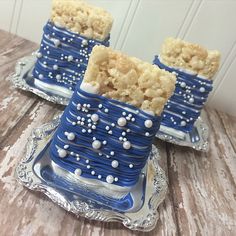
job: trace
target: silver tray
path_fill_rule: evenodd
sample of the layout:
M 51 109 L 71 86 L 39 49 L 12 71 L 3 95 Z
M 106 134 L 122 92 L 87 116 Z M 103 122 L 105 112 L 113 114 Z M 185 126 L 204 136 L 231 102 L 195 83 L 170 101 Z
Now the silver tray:
M 135 212 L 119 212 L 109 208 L 101 203 L 92 201 L 76 192 L 71 192 L 75 184 L 70 176 L 72 174 L 59 172 L 54 168 L 52 168 L 52 162 L 50 158 L 46 153 L 45 148 L 50 141 L 59 123 L 59 117 L 50 122 L 32 131 L 32 133 L 28 140 L 25 157 L 19 162 L 16 168 L 15 174 L 18 181 L 29 189 L 42 192 L 50 198 L 54 202 L 66 210 L 73 213 L 78 216 L 82 216 L 94 220 L 109 222 L 121 222 L 126 227 L 133 230 L 148 231 L 152 230 L 154 228 L 159 217 L 157 209 L 164 199 L 167 191 L 167 181 L 164 172 L 157 163 L 160 157 L 157 148 L 154 146 L 144 169 L 141 174 L 146 181 L 144 185 L 143 194 L 143 203 Z M 69 182 L 70 189 L 61 188 L 56 180 L 52 186 L 43 176 L 38 173 L 47 165 L 55 174 Z M 89 194 L 89 184 L 86 189 Z M 76 183 L 76 187 L 78 187 L 78 183 Z
M 50 92 L 46 91 L 41 88 L 36 86 L 34 82 L 34 77 L 32 76 L 32 72 L 37 59 L 35 53 L 32 53 L 32 55 L 21 58 L 16 64 L 15 69 L 15 73 L 9 77 L 15 87 L 26 91 L 29 91 L 35 94 L 44 99 L 57 104 L 66 105 L 69 103 L 70 97 L 66 97 L 65 95 L 59 93 L 57 94 L 53 93 L 55 92 Z
M 203 118 L 198 118 L 194 124 L 194 126 L 191 132 L 185 134 L 183 138 L 179 138 L 173 135 L 168 134 L 163 132 L 159 130 L 156 136 L 158 138 L 164 141 L 165 141 L 181 146 L 191 147 L 192 148 L 199 151 L 208 151 L 209 146 L 208 139 L 209 133 L 209 129 L 208 127 L 202 119 Z

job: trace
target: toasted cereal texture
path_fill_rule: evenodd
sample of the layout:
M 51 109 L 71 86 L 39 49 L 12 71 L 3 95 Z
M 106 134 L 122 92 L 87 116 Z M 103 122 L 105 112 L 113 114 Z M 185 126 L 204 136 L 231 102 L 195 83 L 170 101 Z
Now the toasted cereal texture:
M 218 51 L 214 50 L 211 51 L 206 49 L 199 45 L 183 41 L 182 39 L 167 38 L 163 43 L 160 56 L 163 63 L 169 66 L 186 69 L 198 74 L 198 75 L 206 77 L 208 79 L 212 79 L 219 67 L 220 61 L 220 54 Z
M 150 64 L 133 57 L 130 57 L 122 53 L 103 46 L 95 46 L 91 54 L 83 82 L 91 84 L 98 89 L 99 94 L 107 97 L 131 104 L 143 110 L 155 113 L 156 115 L 160 115 L 168 99 L 172 94 L 175 88 L 176 79 L 175 75 L 159 68 L 155 65 Z
M 81 0 L 53 0 L 53 3 L 51 15 L 51 21 L 55 23 L 58 26 L 64 27 L 73 32 L 81 34 L 83 36 L 93 39 L 99 40 L 101 41 L 107 38 L 111 30 L 112 25 L 113 21 L 113 18 L 110 13 L 101 8 L 90 5 L 85 2 Z

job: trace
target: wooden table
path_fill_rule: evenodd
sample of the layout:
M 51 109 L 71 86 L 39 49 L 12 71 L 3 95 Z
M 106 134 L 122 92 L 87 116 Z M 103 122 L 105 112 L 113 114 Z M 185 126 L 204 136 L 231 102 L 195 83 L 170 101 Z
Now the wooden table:
M 164 202 L 159 209 L 160 218 L 154 230 L 148 233 L 132 232 L 118 223 L 105 223 L 90 221 L 81 217 L 78 219 L 53 203 L 42 194 L 29 191 L 17 183 L 14 177 L 14 172 L 17 162 L 23 157 L 26 141 L 33 129 L 51 120 L 54 115 L 63 110 L 62 106 L 52 104 L 30 93 L 17 90 L 13 88 L 11 82 L 7 79 L 8 75 L 14 71 L 16 60 L 30 53 L 37 48 L 36 44 L 0 30 L 0 146 L 0 225 L 0 236 L 17 235 L 48 235 L 52 236 L 59 235 L 102 235 L 196 235 L 236 235 L 236 118 L 214 110 L 207 108 L 202 115 L 210 127 L 210 149 L 208 153 L 201 153 L 185 147 L 180 147 L 159 141 L 156 141 L 162 156 L 161 163 L 169 179 L 169 191 Z

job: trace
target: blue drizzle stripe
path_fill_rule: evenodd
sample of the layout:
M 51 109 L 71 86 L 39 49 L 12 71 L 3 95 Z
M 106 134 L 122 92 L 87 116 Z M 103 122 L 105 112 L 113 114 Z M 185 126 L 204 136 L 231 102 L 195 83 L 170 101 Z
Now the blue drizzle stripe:
M 76 84 L 80 84 L 82 82 L 84 74 L 86 70 L 90 54 L 92 50 L 95 45 L 100 45 L 109 46 L 109 37 L 103 41 L 99 41 L 87 38 L 78 34 L 69 31 L 63 28 L 55 26 L 53 23 L 49 22 L 45 25 L 39 53 L 41 56 L 37 61 L 34 68 L 33 72 L 33 76 L 38 79 L 46 83 L 61 86 L 68 89 L 74 91 Z M 74 58 L 72 60 L 68 61 L 68 56 L 72 56 Z M 55 41 L 61 42 L 56 47 Z M 87 45 L 83 45 L 84 40 L 86 39 Z M 54 64 L 59 68 L 53 69 Z
M 196 75 L 192 75 L 177 69 L 171 68 L 163 64 L 157 55 L 152 63 L 156 65 L 160 68 L 170 72 L 176 74 L 177 78 L 176 84 L 176 88 L 172 97 L 170 98 L 165 106 L 163 113 L 163 118 L 160 124 L 168 127 L 185 132 L 190 132 L 193 128 L 194 123 L 200 115 L 202 109 L 213 87 L 212 85 L 213 81 L 201 78 Z
M 98 179 L 98 175 L 101 175 L 100 181 L 106 182 L 106 178 L 109 174 L 118 179 L 112 183 L 121 186 L 133 186 L 138 180 L 142 169 L 145 165 L 151 150 L 153 139 L 160 126 L 161 117 L 153 116 L 142 111 L 131 105 L 104 97 L 99 95 L 88 93 L 82 90 L 77 86 L 69 105 L 67 106 L 61 119 L 61 122 L 53 138 L 50 148 L 51 157 L 53 161 L 63 168 L 73 173 L 79 168 L 82 172 L 81 176 L 90 179 Z M 119 140 L 120 137 L 126 138 L 132 145 L 129 150 L 123 148 L 123 144 L 125 140 Z M 102 143 L 100 150 L 93 149 L 92 145 L 94 138 Z M 121 127 L 117 123 L 118 119 L 122 117 L 126 118 L 127 124 Z M 75 139 L 71 141 L 67 139 L 65 132 L 75 134 Z M 66 157 L 62 158 L 58 155 L 58 150 L 66 150 Z M 147 128 L 144 124 L 146 120 L 150 120 L 153 124 L 151 128 Z M 99 118 L 97 122 L 90 121 L 93 114 L 97 114 Z M 116 169 L 112 167 L 112 161 L 119 161 L 119 165 Z M 95 175 L 91 175 L 91 171 L 95 171 Z M 91 134 L 87 131 L 91 129 Z M 87 103 L 91 106 L 86 107 Z M 109 126 L 109 130 L 105 129 Z M 121 134 L 125 132 L 125 136 Z M 115 152 L 113 156 L 111 152 Z M 103 144 L 103 141 L 108 142 Z M 79 155 L 79 160 L 76 159 Z M 132 168 L 129 167 L 132 163 Z M 90 167 L 88 170 L 88 164 Z

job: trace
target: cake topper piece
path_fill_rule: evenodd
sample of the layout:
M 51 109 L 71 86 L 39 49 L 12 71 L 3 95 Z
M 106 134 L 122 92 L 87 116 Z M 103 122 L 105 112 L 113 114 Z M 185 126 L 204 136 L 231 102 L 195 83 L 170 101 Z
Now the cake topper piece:
M 216 50 L 208 50 L 201 46 L 197 44 L 187 42 L 180 39 L 171 38 L 167 38 L 164 42 L 161 49 L 160 58 L 163 63 L 168 66 L 188 70 L 194 73 L 204 77 L 208 79 L 212 79 L 219 67 L 220 61 L 220 53 Z
M 77 33 L 88 38 L 102 41 L 106 39 L 109 35 L 112 25 L 113 19 L 110 13 L 101 8 L 90 5 L 83 1 L 79 0 L 53 0 L 53 4 L 51 16 L 51 20 L 55 25 L 66 28 L 70 30 L 75 33 Z
M 160 115 L 166 102 L 171 95 L 175 87 L 175 83 L 176 79 L 175 75 L 168 72 L 148 63 L 136 58 L 128 56 L 122 53 L 103 46 L 95 46 L 91 54 L 86 73 L 85 74 L 84 81 L 81 88 L 85 90 L 88 88 L 90 93 L 92 91 L 91 86 L 92 85 L 94 89 L 94 93 L 97 93 L 106 97 L 130 104 L 139 108 L 157 115 Z

